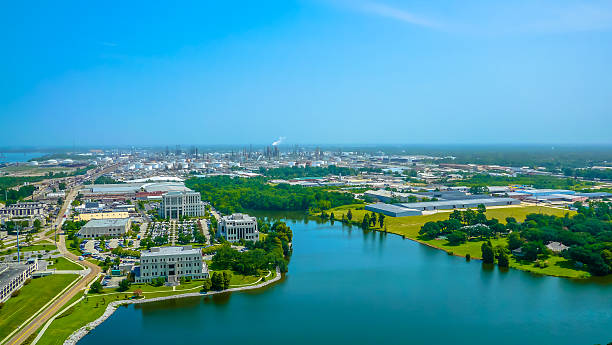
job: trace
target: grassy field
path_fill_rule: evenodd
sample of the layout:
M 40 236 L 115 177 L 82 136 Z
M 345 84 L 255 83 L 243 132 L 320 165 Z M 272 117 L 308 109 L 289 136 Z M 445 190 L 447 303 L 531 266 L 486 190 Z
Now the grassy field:
M 0 340 L 4 338 L 53 298 L 73 281 L 77 278 L 77 275 L 52 275 L 50 276 L 34 279 L 27 285 L 23 287 L 17 297 L 11 297 L 0 310 Z
M 35 243 L 30 246 L 21 246 L 20 248 L 20 252 L 43 251 L 48 250 L 50 251 L 55 250 L 58 248 L 53 244 L 47 241 L 43 242 Z M 13 253 L 14 254 L 18 253 L 17 252 L 17 248 L 15 247 L 13 248 L 7 249 L 1 252 L 0 251 L 0 255 L 4 255 Z
M 450 245 L 447 240 L 424 240 L 419 237 L 419 231 L 422 225 L 430 221 L 447 220 L 451 212 L 440 212 L 429 215 L 402 217 L 385 217 L 386 228 L 388 232 L 397 234 L 435 248 L 440 249 L 452 254 L 465 257 L 468 253 L 472 258 L 481 259 L 481 246 L 484 241 L 472 240 L 460 245 Z M 589 276 L 588 272 L 576 269 L 564 258 L 556 256 L 552 256 L 547 259 L 548 267 L 540 268 L 529 262 L 518 262 L 511 258 L 510 267 L 539 274 L 575 278 L 583 278 Z M 519 207 L 488 208 L 485 215 L 489 218 L 496 218 L 505 224 L 505 217 L 514 217 L 520 222 L 524 220 L 527 215 L 533 213 L 539 213 L 551 215 L 562 216 L 566 213 L 574 214 L 576 212 L 542 206 L 523 206 Z M 353 221 L 359 222 L 367 211 L 359 209 L 344 206 L 328 211 L 334 213 L 335 219 L 341 219 L 347 213 L 350 208 L 353 215 Z M 505 238 L 491 239 L 493 246 L 500 245 L 508 245 Z M 382 231 L 381 227 L 376 227 L 375 230 Z
M 51 265 L 47 267 L 51 269 L 64 270 L 81 270 L 85 269 L 81 266 L 63 257 L 59 257 L 52 260 L 54 263 Z M 54 262 L 57 260 L 57 263 Z

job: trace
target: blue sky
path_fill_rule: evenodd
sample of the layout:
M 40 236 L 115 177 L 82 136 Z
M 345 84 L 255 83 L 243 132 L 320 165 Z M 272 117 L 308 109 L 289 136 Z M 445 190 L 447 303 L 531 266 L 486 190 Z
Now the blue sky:
M 5 3 L 0 14 L 2 45 L 0 59 L 0 118 L 3 128 L 0 145 L 97 145 L 266 144 L 284 136 L 286 144 L 545 143 L 612 143 L 612 1 L 472 1 L 400 1 L 286 0 L 282 1 L 182 1 L 175 5 L 136 1 Z

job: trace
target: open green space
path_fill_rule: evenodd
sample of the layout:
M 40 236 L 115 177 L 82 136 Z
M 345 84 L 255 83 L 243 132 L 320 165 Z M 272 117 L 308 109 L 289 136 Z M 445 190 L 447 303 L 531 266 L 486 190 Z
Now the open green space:
M 53 244 L 49 242 L 38 242 L 40 243 L 35 243 L 30 246 L 20 246 L 20 251 L 21 253 L 25 252 L 40 251 L 46 251 L 46 250 L 50 251 L 57 250 L 57 247 Z M 17 253 L 17 249 L 18 248 L 14 247 L 13 248 L 5 249 L 4 251 L 0 252 L 0 255 L 12 254 L 16 254 Z
M 53 264 L 48 266 L 48 268 L 52 269 L 61 270 L 81 270 L 85 269 L 81 266 L 69 260 L 64 257 L 59 257 L 51 260 Z
M 435 248 L 443 250 L 450 254 L 464 257 L 468 254 L 475 259 L 481 259 L 481 247 L 484 240 L 473 239 L 458 245 L 453 245 L 444 239 L 425 240 L 419 236 L 420 229 L 426 222 L 447 220 L 451 211 L 427 215 L 402 217 L 385 217 L 383 229 L 379 226 L 372 228 L 373 230 L 390 232 Z M 514 258 L 510 258 L 510 267 L 539 274 L 575 278 L 582 278 L 590 276 L 588 272 L 574 268 L 567 259 L 559 256 L 551 256 L 547 260 L 548 267 L 538 267 L 532 262 L 517 262 Z M 505 223 L 506 217 L 514 217 L 517 221 L 522 222 L 528 214 L 535 213 L 558 216 L 562 216 L 566 213 L 575 214 L 575 211 L 566 210 L 542 206 L 522 206 L 520 207 L 504 207 L 487 209 L 486 214 L 487 218 L 497 218 L 501 223 Z M 336 220 L 345 216 L 351 208 L 353 222 L 361 222 L 365 214 L 370 212 L 365 210 L 343 206 L 328 211 L 329 213 L 333 212 Z M 507 238 L 491 238 L 492 245 L 507 245 Z
M 9 298 L 0 310 L 0 339 L 3 339 L 25 321 L 39 311 L 45 304 L 51 300 L 66 287 L 77 278 L 77 275 L 52 275 L 45 277 L 32 279 L 30 283 L 21 288 L 18 296 Z

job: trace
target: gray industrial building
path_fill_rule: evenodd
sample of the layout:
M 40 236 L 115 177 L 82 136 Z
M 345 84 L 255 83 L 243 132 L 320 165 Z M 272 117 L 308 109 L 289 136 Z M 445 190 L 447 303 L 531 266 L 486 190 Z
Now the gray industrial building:
M 521 204 L 519 200 L 511 198 L 482 198 L 480 199 L 446 200 L 440 201 L 393 204 L 378 203 L 367 205 L 365 206 L 365 210 L 384 214 L 393 217 L 398 217 L 422 215 L 424 211 L 430 211 L 454 209 L 476 208 L 478 205 L 482 204 L 486 206 L 504 206 Z
M 94 238 L 106 236 L 113 237 L 119 237 L 126 234 L 130 226 L 130 217 L 126 218 L 92 219 L 87 223 L 78 231 L 77 236 L 85 238 Z
M 406 203 L 399 204 L 399 206 L 411 209 L 425 211 L 440 210 L 474 208 L 481 204 L 488 206 L 504 206 L 520 204 L 519 200 L 511 198 L 481 198 L 479 199 L 471 199 L 449 200 L 428 202 Z
M 364 209 L 372 212 L 381 213 L 387 216 L 394 217 L 402 217 L 409 216 L 422 215 L 422 211 L 420 211 L 415 209 L 411 209 L 391 204 L 379 203 L 374 204 L 366 205 Z

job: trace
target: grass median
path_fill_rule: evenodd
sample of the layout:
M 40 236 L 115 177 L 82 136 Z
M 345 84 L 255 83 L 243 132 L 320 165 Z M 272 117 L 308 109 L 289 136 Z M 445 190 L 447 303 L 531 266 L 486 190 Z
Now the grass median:
M 0 311 L 0 340 L 4 338 L 34 314 L 77 278 L 77 275 L 67 274 L 65 275 L 52 275 L 34 279 L 27 285 L 21 288 L 18 296 L 9 298 Z

